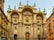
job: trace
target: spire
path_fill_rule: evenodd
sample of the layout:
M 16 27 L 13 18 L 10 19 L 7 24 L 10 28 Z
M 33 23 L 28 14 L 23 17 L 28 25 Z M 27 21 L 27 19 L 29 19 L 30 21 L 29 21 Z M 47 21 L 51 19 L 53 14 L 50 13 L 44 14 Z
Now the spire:
M 36 3 L 34 3 L 34 6 L 36 6 Z
M 53 10 L 52 10 L 54 13 L 54 7 L 53 5 Z
M 43 11 L 44 12 L 46 12 L 45 7 Z
M 19 5 L 21 5 L 21 0 L 20 0 Z
M 16 6 L 14 6 L 14 10 L 16 10 Z
M 27 7 L 28 5 L 28 0 L 27 1 Z
M 9 3 L 8 10 L 12 9 L 10 7 L 10 5 Z
M 40 9 L 39 7 L 39 11 L 42 11 Z
M 10 12 L 11 10 L 10 5 L 9 3 L 7 12 Z

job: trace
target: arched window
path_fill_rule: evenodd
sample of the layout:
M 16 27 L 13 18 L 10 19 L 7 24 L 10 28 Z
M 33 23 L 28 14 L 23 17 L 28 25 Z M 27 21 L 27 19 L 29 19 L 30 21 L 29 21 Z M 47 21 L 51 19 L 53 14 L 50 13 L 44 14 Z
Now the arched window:
M 37 14 L 36 20 L 37 18 L 37 23 L 38 25 L 42 24 L 43 20 L 43 15 L 41 14 Z
M 43 15 L 41 14 L 37 14 L 37 20 L 43 20 Z
M 12 23 L 18 23 L 19 18 L 18 13 L 14 12 L 14 14 L 13 12 L 11 16 L 12 20 L 11 19 Z
M 33 21 L 31 20 L 32 18 L 32 13 L 29 11 L 24 11 L 23 14 L 23 21 L 24 19 L 26 24 L 27 22 L 29 25 L 30 21 Z

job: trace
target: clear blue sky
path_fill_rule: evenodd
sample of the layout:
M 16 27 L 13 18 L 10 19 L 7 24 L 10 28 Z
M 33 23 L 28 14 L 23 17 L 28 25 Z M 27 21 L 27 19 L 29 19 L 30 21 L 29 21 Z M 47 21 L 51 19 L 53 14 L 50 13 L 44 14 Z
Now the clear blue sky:
M 51 15 L 53 6 L 54 6 L 54 0 L 28 0 L 29 1 L 29 5 L 33 5 L 35 1 L 37 9 L 39 10 L 39 8 L 40 8 L 42 12 L 45 7 L 46 9 L 47 17 L 49 17 Z M 16 7 L 16 9 L 18 9 L 20 0 L 5 0 L 4 9 L 5 14 L 7 14 L 8 5 L 10 4 L 12 10 L 13 8 L 14 10 L 14 4 Z M 26 5 L 27 4 L 27 0 L 22 0 L 21 1 L 23 5 Z

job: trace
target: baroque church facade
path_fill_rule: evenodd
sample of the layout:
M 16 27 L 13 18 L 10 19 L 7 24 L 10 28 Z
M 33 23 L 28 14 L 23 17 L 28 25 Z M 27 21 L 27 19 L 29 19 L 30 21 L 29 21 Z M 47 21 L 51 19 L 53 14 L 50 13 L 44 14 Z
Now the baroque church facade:
M 39 40 L 41 37 L 43 40 L 43 37 L 46 37 L 46 33 L 45 32 L 47 31 L 44 30 L 45 26 L 44 25 L 46 21 L 46 17 L 45 8 L 43 12 L 39 11 L 36 10 L 38 9 L 34 6 L 26 5 L 19 5 L 19 9 L 17 11 L 16 9 L 12 10 L 11 11 L 10 5 L 7 12 L 8 16 L 7 15 L 9 22 L 9 27 L 8 25 L 9 29 L 9 35 L 10 33 L 9 38 L 10 36 L 11 40 L 26 40 L 24 39 L 29 40 L 29 39 L 32 40 Z M 44 32 L 44 33 L 43 34 L 43 32 Z
M 46 31 L 45 27 L 46 19 L 46 14 L 45 9 L 44 7 L 44 11 L 40 11 L 40 8 L 39 11 L 37 9 L 34 3 L 34 6 L 31 6 L 27 4 L 28 5 L 23 5 L 20 3 L 18 10 L 16 10 L 15 6 L 13 11 L 10 7 L 10 5 L 7 11 L 7 19 L 9 20 L 8 25 L 8 29 L 9 35 L 8 35 L 10 40 L 38 40 L 43 39 L 41 40 L 45 39 L 46 40 L 45 37 L 46 39 Z

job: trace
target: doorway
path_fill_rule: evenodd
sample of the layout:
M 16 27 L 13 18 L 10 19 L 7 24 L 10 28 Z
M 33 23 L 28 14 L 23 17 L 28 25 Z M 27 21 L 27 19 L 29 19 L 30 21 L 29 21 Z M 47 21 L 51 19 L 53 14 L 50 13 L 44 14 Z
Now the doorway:
M 40 35 L 38 35 L 38 40 L 40 40 Z
M 30 34 L 31 33 L 27 32 L 25 34 L 25 39 L 28 40 L 30 39 Z
M 17 36 L 18 35 L 14 34 L 14 40 L 17 40 Z

